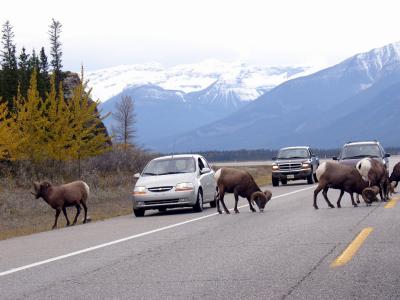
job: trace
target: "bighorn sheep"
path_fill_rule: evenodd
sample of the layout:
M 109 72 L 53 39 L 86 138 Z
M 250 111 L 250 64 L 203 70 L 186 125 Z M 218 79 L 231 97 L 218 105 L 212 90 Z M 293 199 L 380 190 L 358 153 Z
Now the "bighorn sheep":
M 390 182 L 392 187 L 395 188 L 397 187 L 398 183 L 400 180 L 400 162 L 395 165 L 391 174 L 389 178 Z
M 380 189 L 379 193 L 382 201 L 387 201 L 388 199 L 389 186 L 388 173 L 383 163 L 382 162 L 372 158 L 365 158 L 356 163 L 356 168 L 362 176 L 364 180 L 368 181 L 369 186 L 378 186 Z
M 317 202 L 317 196 L 320 191 L 323 190 L 323 195 L 329 207 L 334 209 L 334 207 L 327 197 L 327 192 L 329 188 L 340 189 L 340 195 L 337 201 L 337 208 L 341 207 L 340 203 L 344 192 L 348 192 L 351 197 L 352 204 L 355 208 L 357 205 L 354 200 L 353 193 L 361 194 L 367 205 L 376 200 L 376 188 L 374 187 L 370 188 L 368 182 L 364 180 L 358 171 L 353 167 L 337 163 L 338 162 L 324 162 L 317 168 L 316 175 L 319 183 L 314 192 L 314 201 L 313 205 L 315 209 L 318 209 Z
M 224 197 L 225 193 L 234 193 L 235 201 L 235 205 L 234 209 L 235 213 L 239 213 L 237 206 L 239 196 L 247 199 L 249 203 L 250 209 L 253 213 L 256 211 L 252 205 L 255 202 L 261 212 L 263 212 L 265 205 L 272 198 L 272 193 L 267 190 L 262 192 L 252 177 L 248 172 L 231 168 L 221 168 L 214 174 L 217 184 L 217 193 L 216 200 L 218 213 L 222 214 L 220 207 L 220 200 L 226 213 L 230 214 L 224 202 Z
M 77 210 L 74 220 L 72 225 L 75 225 L 81 209 L 81 204 L 85 214 L 83 223 L 87 223 L 87 207 L 86 203 L 88 199 L 89 195 L 89 186 L 85 182 L 81 181 L 76 181 L 66 184 L 58 186 L 53 186 L 50 182 L 44 181 L 42 183 L 34 182 L 35 193 L 33 193 L 37 199 L 41 197 L 54 209 L 56 210 L 55 221 L 53 227 L 53 229 L 57 227 L 57 222 L 61 209 L 67 221 L 67 226 L 69 226 L 70 222 L 67 215 L 66 207 L 75 206 Z

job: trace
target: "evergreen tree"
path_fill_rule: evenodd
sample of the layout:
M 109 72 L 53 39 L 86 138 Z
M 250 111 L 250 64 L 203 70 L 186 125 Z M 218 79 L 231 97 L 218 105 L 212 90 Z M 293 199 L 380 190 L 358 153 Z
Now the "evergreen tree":
M 16 47 L 13 40 L 14 38 L 14 34 L 13 29 L 9 21 L 6 21 L 2 28 L 2 44 L 3 48 L 0 53 L 1 61 L 2 73 L 0 85 L 0 96 L 2 96 L 3 100 L 7 102 L 10 109 L 12 108 L 12 100 L 16 93 L 18 85 L 18 75 L 16 53 Z
M 19 76 L 19 85 L 23 96 L 26 97 L 26 94 L 29 87 L 30 75 L 31 71 L 29 59 L 29 54 L 27 54 L 25 48 L 23 47 L 19 56 L 18 66 L 19 68 L 18 72 Z
M 62 45 L 60 40 L 61 28 L 62 26 L 60 22 L 53 19 L 52 18 L 52 22 L 49 28 L 49 29 L 48 33 L 50 37 L 51 49 L 50 53 L 52 57 L 51 62 L 51 66 L 52 66 L 55 77 L 56 88 L 58 89 L 59 84 L 62 80 L 62 56 L 61 45 Z
M 39 94 L 44 98 L 46 95 L 50 90 L 50 89 L 49 66 L 47 57 L 45 52 L 44 47 L 42 47 L 40 52 L 39 59 L 39 72 L 38 77 L 39 75 L 38 82 L 38 86 Z

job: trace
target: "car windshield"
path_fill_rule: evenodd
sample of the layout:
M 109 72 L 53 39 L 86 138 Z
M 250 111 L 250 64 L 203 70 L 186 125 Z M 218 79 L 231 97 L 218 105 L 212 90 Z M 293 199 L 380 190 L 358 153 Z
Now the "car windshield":
M 308 158 L 309 156 L 307 149 L 283 149 L 279 151 L 278 154 L 277 158 L 279 159 L 283 159 L 302 158 Z
M 144 176 L 150 176 L 163 175 L 172 174 L 187 173 L 191 173 L 195 171 L 195 162 L 194 158 L 188 157 L 190 158 L 179 158 L 159 159 L 150 161 L 141 174 Z
M 351 159 L 355 158 L 372 157 L 380 157 L 381 155 L 380 149 L 377 145 L 369 144 L 365 144 L 361 145 L 350 145 L 344 146 L 344 147 L 341 154 L 341 159 Z

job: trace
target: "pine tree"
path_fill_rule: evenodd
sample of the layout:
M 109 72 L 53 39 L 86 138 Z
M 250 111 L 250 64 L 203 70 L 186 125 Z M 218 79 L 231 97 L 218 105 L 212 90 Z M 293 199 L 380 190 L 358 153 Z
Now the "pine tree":
M 53 19 L 52 18 L 52 22 L 49 28 L 49 29 L 48 33 L 50 37 L 51 49 L 50 53 L 52 57 L 51 64 L 55 77 L 56 88 L 58 89 L 59 84 L 62 80 L 62 56 L 60 36 L 62 26 L 60 22 Z
M 26 97 L 26 94 L 29 87 L 30 75 L 31 71 L 29 59 L 29 54 L 27 54 L 25 48 L 23 47 L 19 56 L 18 66 L 19 68 L 18 72 L 19 76 L 19 83 L 21 91 L 23 96 Z
M 6 21 L 2 28 L 2 44 L 3 48 L 0 53 L 1 61 L 2 73 L 0 85 L 0 95 L 8 104 L 9 109 L 12 109 L 12 100 L 17 91 L 18 83 L 18 75 L 16 53 L 16 47 L 13 40 L 14 38 L 14 34 L 13 29 L 9 21 Z
M 38 80 L 38 86 L 39 94 L 44 98 L 46 97 L 46 93 L 50 91 L 50 85 L 49 70 L 49 66 L 47 57 L 45 53 L 44 47 L 42 47 L 40 53 L 39 57 Z

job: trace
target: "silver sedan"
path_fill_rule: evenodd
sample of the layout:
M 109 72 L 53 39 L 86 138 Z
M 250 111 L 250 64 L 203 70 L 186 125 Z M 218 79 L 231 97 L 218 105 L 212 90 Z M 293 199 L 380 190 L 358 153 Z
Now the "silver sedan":
M 216 184 L 213 171 L 203 156 L 189 154 L 187 155 L 178 155 L 159 157 L 149 162 L 141 174 L 135 174 L 137 181 L 132 192 L 133 210 L 136 217 L 143 216 L 146 210 L 151 209 L 157 209 L 164 212 L 167 208 L 184 207 L 193 207 L 194 211 L 199 212 L 203 210 L 203 203 L 210 203 L 211 208 L 216 206 L 215 198 Z

